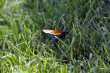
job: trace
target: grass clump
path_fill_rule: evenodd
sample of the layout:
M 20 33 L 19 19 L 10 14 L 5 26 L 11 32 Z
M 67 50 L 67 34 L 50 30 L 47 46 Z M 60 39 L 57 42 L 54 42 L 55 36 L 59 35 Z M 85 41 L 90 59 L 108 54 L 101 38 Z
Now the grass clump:
M 110 54 L 109 56 L 110 50 L 109 51 L 110 45 L 110 40 L 109 36 L 110 27 L 109 22 L 110 12 L 109 14 L 110 9 L 109 7 L 110 1 L 108 0 L 9 0 L 11 1 L 5 0 L 0 0 L 0 72 L 3 73 L 81 73 L 109 73 L 110 71 L 109 66 L 110 68 Z M 64 39 L 59 39 L 59 41 L 56 46 L 53 46 L 50 35 L 46 34 L 45 34 L 41 31 L 45 28 L 52 29 L 59 29 L 67 31 L 68 33 Z

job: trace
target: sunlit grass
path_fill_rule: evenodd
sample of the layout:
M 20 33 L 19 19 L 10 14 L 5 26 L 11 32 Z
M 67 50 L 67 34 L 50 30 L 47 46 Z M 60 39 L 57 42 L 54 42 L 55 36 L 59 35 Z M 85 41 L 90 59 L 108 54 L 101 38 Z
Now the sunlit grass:
M 24 0 L 1 0 L 0 3 L 0 73 L 108 73 L 110 70 L 110 54 L 109 56 L 110 51 L 109 48 L 110 48 L 109 44 L 110 40 L 109 35 L 110 37 L 109 30 L 109 19 L 104 20 L 106 19 L 104 18 L 110 18 L 109 13 L 104 14 L 104 10 L 103 7 L 106 6 L 106 2 L 99 0 L 61 0 L 63 1 L 55 0 Z M 43 28 L 54 29 L 61 29 L 67 31 L 68 33 L 64 39 L 57 38 L 60 40 L 57 44 L 57 46 L 53 46 L 51 39 L 49 35 L 42 32 Z M 109 8 L 108 11 L 109 12 Z

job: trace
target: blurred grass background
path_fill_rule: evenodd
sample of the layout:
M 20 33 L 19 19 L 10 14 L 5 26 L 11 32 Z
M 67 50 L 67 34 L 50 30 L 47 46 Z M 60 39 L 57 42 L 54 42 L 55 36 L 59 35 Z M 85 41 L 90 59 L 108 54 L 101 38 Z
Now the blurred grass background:
M 0 73 L 109 73 L 110 71 L 110 18 L 110 1 L 108 0 L 0 0 Z M 45 34 L 41 30 L 45 28 L 52 29 L 60 29 L 65 30 L 69 32 L 66 36 L 65 39 L 58 41 L 60 42 L 56 45 L 59 47 L 53 47 L 50 38 Z M 66 60 L 67 62 L 63 61 Z

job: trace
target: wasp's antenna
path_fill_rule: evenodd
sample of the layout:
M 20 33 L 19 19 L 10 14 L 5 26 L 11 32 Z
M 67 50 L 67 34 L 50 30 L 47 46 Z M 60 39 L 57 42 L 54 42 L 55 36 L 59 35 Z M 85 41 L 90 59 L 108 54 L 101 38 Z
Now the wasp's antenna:
M 66 23 L 64 18 L 65 16 L 65 14 L 63 14 L 60 18 L 59 22 L 60 26 L 63 31 L 67 31 Z

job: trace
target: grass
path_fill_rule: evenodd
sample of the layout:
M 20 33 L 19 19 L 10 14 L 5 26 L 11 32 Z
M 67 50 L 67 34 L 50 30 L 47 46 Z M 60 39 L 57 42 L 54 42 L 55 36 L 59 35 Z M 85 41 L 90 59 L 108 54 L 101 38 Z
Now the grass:
M 110 71 L 110 54 L 109 56 L 110 50 L 110 37 L 109 39 L 110 33 L 110 27 L 109 23 L 110 17 L 109 10 L 110 12 L 109 5 L 110 4 L 109 0 L 9 0 L 11 1 L 5 0 L 0 0 L 0 72 L 3 73 L 109 73 Z M 65 38 L 66 39 L 60 39 L 59 37 L 59 42 L 57 43 L 57 47 L 53 46 L 51 40 L 50 35 L 46 34 L 45 34 L 41 31 L 45 28 L 52 29 L 59 29 L 66 30 L 68 33 Z

